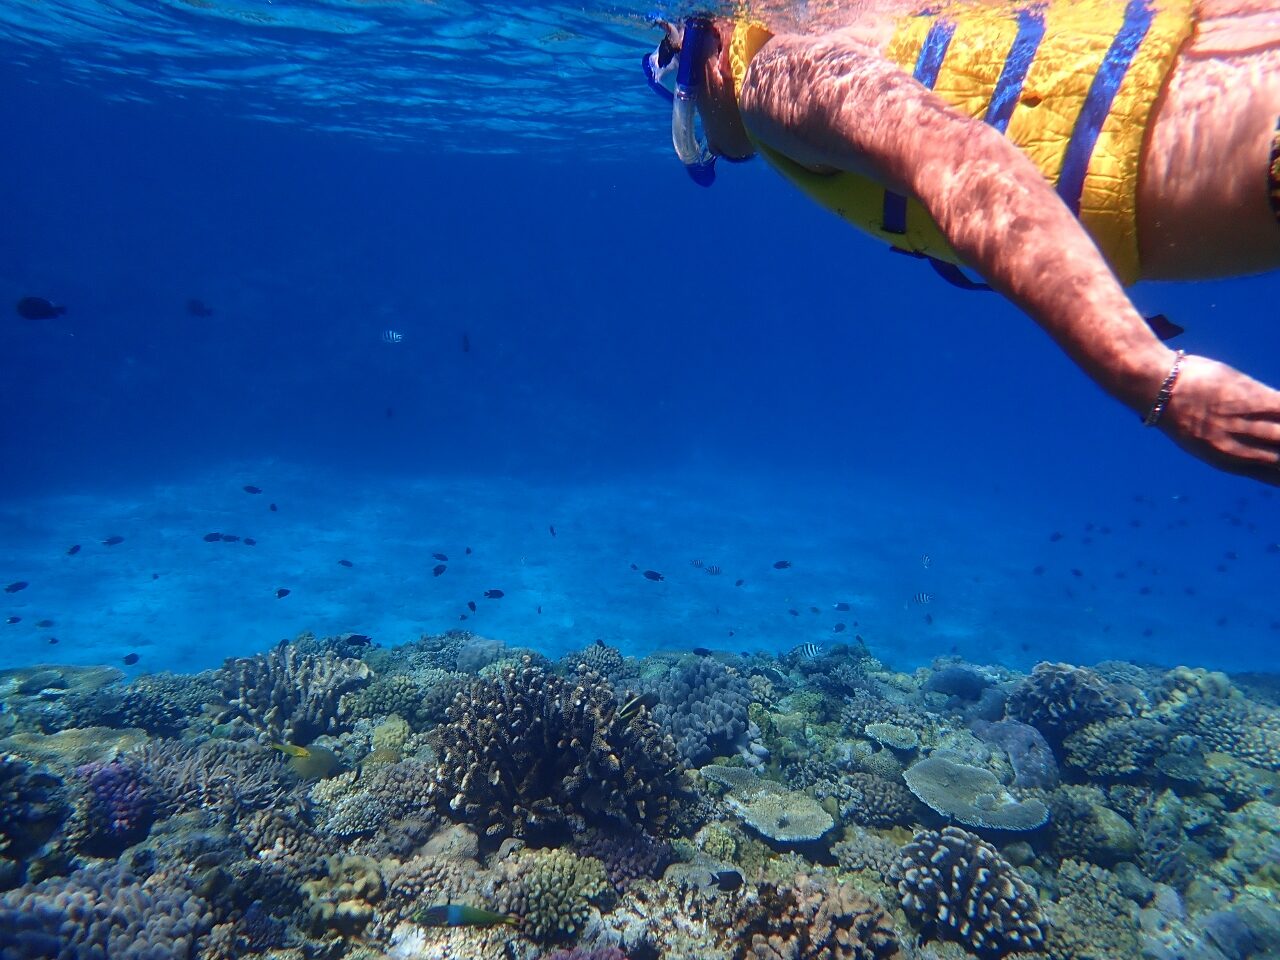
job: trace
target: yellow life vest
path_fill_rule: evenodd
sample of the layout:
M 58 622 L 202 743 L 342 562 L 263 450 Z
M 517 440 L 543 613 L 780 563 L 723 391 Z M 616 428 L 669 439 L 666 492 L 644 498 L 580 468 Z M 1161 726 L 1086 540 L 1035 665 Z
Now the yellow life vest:
M 1193 29 L 1192 0 L 1047 0 L 1041 3 L 1019 2 L 1004 6 L 960 4 L 902 18 L 889 45 L 886 55 L 961 113 L 991 123 L 1028 155 L 1080 220 L 1122 282 L 1129 285 L 1140 277 L 1135 202 L 1143 144 L 1154 105 L 1181 45 Z M 852 173 L 820 174 L 810 172 L 764 143 L 756 143 L 761 155 L 810 197 L 859 228 L 902 250 L 957 264 L 962 263 L 919 201 L 895 195 L 873 179 Z M 772 35 L 757 22 L 736 23 L 729 54 L 738 92 L 751 59 Z

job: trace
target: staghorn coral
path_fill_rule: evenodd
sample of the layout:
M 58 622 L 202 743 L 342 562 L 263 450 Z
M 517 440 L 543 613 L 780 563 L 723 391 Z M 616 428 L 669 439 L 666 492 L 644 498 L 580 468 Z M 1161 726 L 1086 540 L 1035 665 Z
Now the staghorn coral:
M 653 715 L 671 734 L 683 759 L 694 765 L 705 763 L 715 756 L 732 754 L 745 745 L 749 726 L 748 708 L 751 700 L 750 688 L 745 680 L 716 660 L 706 657 L 690 657 L 671 667 L 656 688 L 660 699 Z
M 566 848 L 526 850 L 500 864 L 489 895 L 496 910 L 519 918 L 521 932 L 537 942 L 550 942 L 571 938 L 580 930 L 590 915 L 592 907 L 609 893 L 610 888 L 603 863 L 593 858 L 576 856 Z
M 435 730 L 434 741 L 440 760 L 429 793 L 444 814 L 479 827 L 486 837 L 521 836 L 584 822 L 643 824 L 660 833 L 667 826 L 677 805 L 681 766 L 673 744 L 644 710 L 624 716 L 607 682 L 584 671 L 575 684 L 528 664 L 521 670 L 507 669 L 500 678 L 481 681 L 459 696 L 449 713 L 449 721 Z
M 940 832 L 923 830 L 915 835 L 911 843 L 903 847 L 888 876 L 896 884 L 905 912 L 922 926 L 923 937 L 956 940 L 981 957 L 1000 957 L 1012 952 L 1041 949 L 1044 939 L 1043 919 L 1034 892 L 992 845 L 957 827 L 946 827 Z
M 1132 713 L 1131 701 L 1137 692 L 1105 680 L 1093 669 L 1060 663 L 1041 662 L 1035 665 L 1031 674 L 1020 681 L 1014 688 L 1006 702 L 1006 717 L 1032 725 L 1052 741 L 1058 741 L 1089 723 Z
M 306 745 L 321 734 L 334 733 L 346 728 L 349 717 L 342 701 L 344 696 L 364 686 L 372 675 L 369 666 L 358 660 L 341 658 L 332 654 L 308 655 L 287 644 L 281 644 L 268 653 L 248 658 L 228 659 L 218 673 L 219 683 L 228 702 L 222 719 L 239 718 L 248 722 L 262 738 L 277 742 Z
M 0 897 L 0 931 L 5 931 L 0 955 L 7 960 L 75 960 L 106 956 L 114 960 L 184 960 L 197 957 L 198 940 L 212 928 L 213 918 L 208 904 L 194 893 L 188 883 L 175 875 L 155 874 L 142 882 L 118 865 L 79 869 L 68 877 L 53 878 L 12 890 Z
M 802 875 L 787 885 L 761 884 L 757 903 L 745 906 L 733 929 L 738 945 L 733 957 L 754 960 L 878 960 L 894 956 L 898 949 L 896 932 L 883 906 L 847 884 Z
M 1006 790 L 989 770 L 949 760 L 936 754 L 915 764 L 904 773 L 905 783 L 918 798 L 937 813 L 968 826 L 1011 831 L 1026 831 L 1038 828 L 1048 820 L 1049 810 L 1043 802 L 1034 798 L 1019 801 Z
M 227 741 L 211 741 L 198 745 L 172 740 L 157 740 L 126 755 L 151 785 L 162 811 L 167 814 L 198 810 L 207 811 L 220 820 L 233 822 L 247 812 L 285 805 L 289 790 L 283 761 L 278 754 L 251 745 Z

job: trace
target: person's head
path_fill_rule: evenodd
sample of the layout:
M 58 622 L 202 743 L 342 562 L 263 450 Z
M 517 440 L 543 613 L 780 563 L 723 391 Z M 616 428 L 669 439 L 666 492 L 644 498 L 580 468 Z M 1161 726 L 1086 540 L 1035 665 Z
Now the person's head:
M 676 152 L 696 182 L 706 185 L 713 179 L 715 158 L 722 156 L 730 160 L 745 160 L 755 152 L 739 113 L 729 55 L 733 26 L 731 21 L 695 16 L 676 24 L 658 21 L 664 32 L 663 40 L 655 52 L 645 57 L 644 66 L 650 85 L 672 101 L 672 137 Z M 663 77 L 675 73 L 675 94 L 662 85 Z M 698 137 L 695 121 L 701 118 L 705 141 Z

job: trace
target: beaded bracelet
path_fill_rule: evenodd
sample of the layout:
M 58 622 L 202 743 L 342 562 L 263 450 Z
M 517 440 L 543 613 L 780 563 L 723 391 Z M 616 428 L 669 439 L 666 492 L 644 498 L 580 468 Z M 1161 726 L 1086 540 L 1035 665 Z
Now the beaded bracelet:
M 1161 417 L 1171 397 L 1179 375 L 1182 362 L 1186 355 L 1185 350 L 1178 350 L 1172 368 L 1161 384 L 1155 400 L 1150 410 L 1145 417 L 1143 421 L 1144 426 L 1151 427 L 1156 425 Z

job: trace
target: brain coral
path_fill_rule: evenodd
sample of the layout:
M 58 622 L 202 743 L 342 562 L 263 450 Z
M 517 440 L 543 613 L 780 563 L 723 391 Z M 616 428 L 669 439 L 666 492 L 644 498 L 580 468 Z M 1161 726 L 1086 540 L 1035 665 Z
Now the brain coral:
M 643 709 L 624 715 L 607 681 L 584 671 L 574 683 L 527 664 L 522 670 L 508 669 L 498 678 L 480 681 L 463 693 L 449 710 L 449 720 L 432 733 L 439 760 L 430 795 L 446 815 L 478 827 L 486 837 L 526 836 L 546 828 L 561 829 L 586 822 L 642 825 L 661 833 L 678 805 L 682 770 L 675 746 Z
M 305 745 L 321 734 L 338 732 L 346 728 L 348 716 L 342 697 L 363 687 L 372 675 L 369 667 L 359 660 L 341 658 L 329 653 L 322 656 L 303 654 L 294 646 L 280 644 L 267 654 L 238 659 L 228 659 L 218 673 L 221 686 L 228 703 L 223 718 L 240 718 L 248 722 L 265 738 L 278 742 Z
M 702 764 L 716 756 L 734 753 L 745 741 L 749 725 L 748 711 L 751 695 L 749 683 L 721 663 L 708 657 L 693 657 L 672 666 L 658 686 L 660 701 L 654 712 L 655 718 L 671 732 L 682 757 L 691 764 Z
M 1094 670 L 1061 663 L 1042 662 L 1035 665 L 1032 674 L 1022 679 L 1011 693 L 1006 703 L 1006 714 L 1009 718 L 1030 724 L 1051 740 L 1059 740 L 1089 723 L 1116 716 L 1129 715 L 1134 692 L 1106 680 Z
M 184 880 L 165 874 L 154 874 L 145 881 L 140 881 L 117 865 L 80 869 L 68 877 L 57 877 L 10 891 L 0 897 L 0 929 L 3 960 L 77 960 L 100 957 L 116 960 L 187 960 L 198 956 L 198 940 L 212 928 L 212 914 L 208 904 L 194 894 Z
M 1038 950 L 1044 943 L 1044 927 L 1040 909 L 1033 890 L 994 847 L 974 835 L 953 826 L 940 831 L 921 831 L 901 852 L 888 877 L 897 885 L 905 912 L 922 925 L 924 937 L 956 940 L 983 958 L 997 958 L 1016 951 Z

